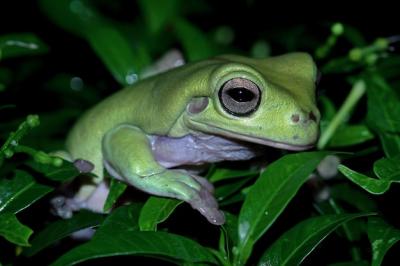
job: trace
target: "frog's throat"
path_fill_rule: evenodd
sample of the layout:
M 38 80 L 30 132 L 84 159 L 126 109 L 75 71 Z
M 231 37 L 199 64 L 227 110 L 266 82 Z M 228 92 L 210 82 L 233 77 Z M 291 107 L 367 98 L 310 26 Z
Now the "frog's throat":
M 314 147 L 314 143 L 307 144 L 303 145 L 299 145 L 282 142 L 269 139 L 246 135 L 235 132 L 225 129 L 220 128 L 209 124 L 197 122 L 198 121 L 189 120 L 187 122 L 196 128 L 205 131 L 206 128 L 210 129 L 211 127 L 213 134 L 234 139 L 245 141 L 247 142 L 259 144 L 276 148 L 281 149 L 295 151 L 301 151 L 310 149 Z

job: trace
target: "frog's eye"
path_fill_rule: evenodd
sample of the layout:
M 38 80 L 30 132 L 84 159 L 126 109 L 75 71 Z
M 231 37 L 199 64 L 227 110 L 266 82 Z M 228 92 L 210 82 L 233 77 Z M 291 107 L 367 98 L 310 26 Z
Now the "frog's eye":
M 222 85 L 219 91 L 219 99 L 224 109 L 231 114 L 237 116 L 244 116 L 248 115 L 257 110 L 260 103 L 261 96 L 261 92 L 258 86 L 250 80 L 242 78 L 233 78 Z

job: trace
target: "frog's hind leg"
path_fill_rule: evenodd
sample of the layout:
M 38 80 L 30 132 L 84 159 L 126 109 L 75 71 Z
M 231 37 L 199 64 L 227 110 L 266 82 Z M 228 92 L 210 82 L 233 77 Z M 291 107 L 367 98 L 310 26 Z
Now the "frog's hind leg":
M 56 156 L 73 163 L 80 173 L 92 173 L 97 176 L 94 178 L 90 177 L 82 181 L 77 192 L 74 194 L 73 198 L 62 196 L 58 196 L 51 201 L 55 212 L 61 217 L 66 218 L 70 218 L 73 212 L 82 209 L 88 209 L 97 212 L 103 212 L 103 207 L 109 191 L 109 189 L 103 178 L 103 169 L 100 164 L 97 163 L 98 168 L 95 168 L 93 163 L 89 161 L 81 159 L 74 159 L 72 155 L 68 152 L 63 150 L 59 150 L 51 153 L 52 156 Z

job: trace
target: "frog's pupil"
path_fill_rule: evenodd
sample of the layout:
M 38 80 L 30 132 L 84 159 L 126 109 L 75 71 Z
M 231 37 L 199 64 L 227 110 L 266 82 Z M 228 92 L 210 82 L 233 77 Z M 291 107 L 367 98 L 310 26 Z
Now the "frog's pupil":
M 227 94 L 231 97 L 236 101 L 239 102 L 247 102 L 251 101 L 254 97 L 255 95 L 249 90 L 245 88 L 239 87 L 237 88 L 228 89 Z

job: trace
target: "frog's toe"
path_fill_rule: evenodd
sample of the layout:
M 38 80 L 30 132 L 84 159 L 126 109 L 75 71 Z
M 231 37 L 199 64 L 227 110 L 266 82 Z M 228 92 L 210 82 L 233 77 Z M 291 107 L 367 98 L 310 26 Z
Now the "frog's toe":
M 195 180 L 199 183 L 206 189 L 211 193 L 213 193 L 215 189 L 214 188 L 213 184 L 208 181 L 207 179 L 200 176 L 194 175 L 192 175 Z
M 198 195 L 199 197 L 194 199 L 190 201 L 189 202 L 193 208 L 198 210 L 204 217 L 206 217 L 209 222 L 216 225 L 220 225 L 224 224 L 225 220 L 225 216 L 224 216 L 223 212 L 218 209 L 218 204 L 214 197 L 213 196 L 208 190 L 204 188 L 200 190 Z
M 81 159 L 78 159 L 73 162 L 74 165 L 80 173 L 90 173 L 94 168 L 94 164 L 89 161 Z

